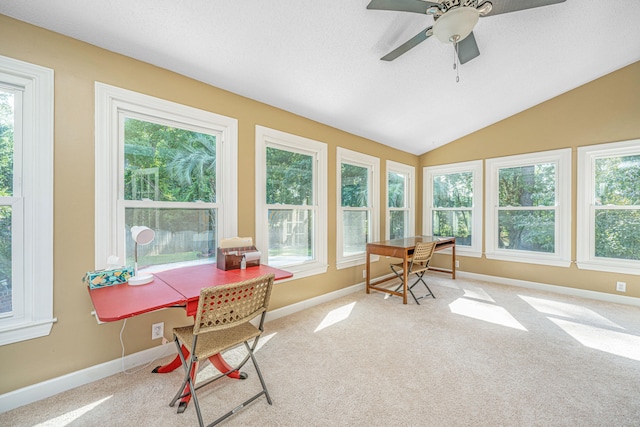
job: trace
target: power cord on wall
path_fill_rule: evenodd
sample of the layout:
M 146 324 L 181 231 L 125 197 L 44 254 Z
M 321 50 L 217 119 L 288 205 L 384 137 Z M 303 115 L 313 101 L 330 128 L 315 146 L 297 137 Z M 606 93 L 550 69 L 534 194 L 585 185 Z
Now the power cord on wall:
M 124 319 L 124 321 L 119 335 L 120 339 L 121 347 L 122 351 L 121 356 L 121 369 L 123 373 L 130 375 L 135 374 L 147 368 L 158 360 L 165 356 L 170 346 L 163 346 L 162 353 L 158 356 L 153 359 L 143 366 L 135 370 L 131 370 L 127 371 L 124 366 L 125 348 L 123 340 L 123 333 L 126 325 L 127 319 Z M 170 342 L 163 336 L 162 341 L 162 345 Z

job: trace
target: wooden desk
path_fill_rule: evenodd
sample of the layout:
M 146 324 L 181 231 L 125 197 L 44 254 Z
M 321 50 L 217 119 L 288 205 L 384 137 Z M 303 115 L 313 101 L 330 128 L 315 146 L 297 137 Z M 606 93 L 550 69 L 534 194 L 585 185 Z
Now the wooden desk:
M 450 248 L 452 249 L 452 260 L 451 269 L 445 269 L 430 267 L 431 270 L 451 273 L 453 279 L 455 279 L 455 237 L 416 236 L 402 239 L 397 239 L 368 243 L 366 247 L 366 293 L 369 294 L 371 289 L 403 297 L 403 304 L 407 304 L 407 273 L 408 261 L 415 247 L 417 242 L 428 242 L 437 241 L 435 251 L 439 251 Z M 379 280 L 373 283 L 370 282 L 370 254 L 393 257 L 402 259 L 403 265 L 403 293 L 393 291 L 389 289 L 378 287 L 378 285 L 394 279 L 396 277 L 391 277 Z

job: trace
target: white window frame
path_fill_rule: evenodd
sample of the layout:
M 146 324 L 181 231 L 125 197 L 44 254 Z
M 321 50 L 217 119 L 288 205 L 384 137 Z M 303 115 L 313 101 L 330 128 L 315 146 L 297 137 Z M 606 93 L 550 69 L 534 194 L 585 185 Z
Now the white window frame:
M 472 213 L 472 242 L 471 246 L 456 245 L 456 254 L 471 257 L 481 257 L 482 253 L 483 231 L 483 217 L 482 213 L 483 191 L 483 164 L 482 160 L 470 161 L 443 165 L 423 167 L 423 186 L 425 195 L 423 199 L 423 229 L 425 234 L 433 234 L 433 210 L 445 210 L 433 207 L 433 185 L 435 176 L 459 173 L 471 173 L 473 181 L 472 189 L 473 193 L 472 207 L 466 209 Z M 466 208 L 446 208 L 446 210 L 464 210 Z
M 386 213 L 385 238 L 390 240 L 390 233 L 391 211 L 405 211 L 408 213 L 407 218 L 407 224 L 405 224 L 405 237 L 409 237 L 415 235 L 415 167 L 389 160 L 386 160 L 386 167 L 387 176 L 386 185 Z M 397 173 L 405 176 L 405 206 L 401 208 L 395 208 L 389 207 L 389 173 Z
M 578 147 L 578 169 L 577 220 L 577 240 L 576 261 L 578 268 L 583 269 L 625 274 L 640 275 L 640 261 L 634 260 L 614 259 L 595 256 L 595 214 L 596 206 L 594 198 L 595 194 L 595 160 L 602 158 L 635 155 L 640 155 L 640 139 L 632 140 L 582 147 Z M 624 208 L 638 208 L 636 205 Z
M 269 230 L 268 217 L 268 211 L 271 206 L 266 203 L 267 198 L 266 190 L 267 174 L 266 159 L 267 147 L 300 153 L 311 156 L 315 163 L 314 178 L 314 203 L 305 207 L 314 210 L 314 231 L 313 252 L 316 259 L 298 264 L 283 266 L 287 271 L 293 272 L 295 279 L 326 273 L 328 266 L 327 243 L 328 239 L 327 192 L 327 164 L 328 153 L 327 144 L 307 138 L 258 125 L 256 125 L 255 147 L 256 151 L 256 183 L 255 188 L 256 204 L 256 247 L 261 250 L 263 263 L 268 263 Z M 299 208 L 296 204 L 293 208 Z
M 488 159 L 486 161 L 486 200 L 485 223 L 486 234 L 485 247 L 485 254 L 487 259 L 547 265 L 562 267 L 569 267 L 571 263 L 571 148 Z M 499 191 L 498 186 L 499 179 L 498 174 L 500 169 L 534 165 L 554 162 L 556 166 L 556 192 L 555 197 L 556 205 L 548 208 L 555 210 L 555 253 L 541 253 L 533 251 L 513 250 L 500 249 L 497 240 Z
M 342 256 L 344 243 L 343 228 L 343 213 L 347 210 L 365 210 L 369 212 L 370 223 L 369 226 L 369 238 L 368 242 L 374 242 L 379 240 L 380 219 L 379 221 L 380 211 L 379 197 L 380 189 L 380 159 L 376 157 L 339 147 L 337 149 L 336 183 L 337 211 L 336 226 L 337 230 L 336 247 L 337 269 L 341 269 L 365 264 L 366 260 L 366 251 L 350 256 Z M 366 168 L 369 170 L 369 180 L 368 185 L 369 205 L 365 208 L 343 208 L 341 200 L 342 190 L 342 186 L 341 165 L 344 163 Z M 370 262 L 374 262 L 378 260 L 380 256 L 371 256 Z
M 238 125 L 236 119 L 105 84 L 96 81 L 95 86 L 95 233 L 95 269 L 105 269 L 109 255 L 117 255 L 122 263 L 125 259 L 124 210 L 126 205 L 137 206 L 141 203 L 147 203 L 142 207 L 168 207 L 161 202 L 119 201 L 122 191 L 124 171 L 122 150 L 120 146 L 119 136 L 122 114 L 155 117 L 168 121 L 173 121 L 181 127 L 197 129 L 206 129 L 210 132 L 220 135 L 221 143 L 220 161 L 225 166 L 219 175 L 221 192 L 216 193 L 220 228 L 217 230 L 219 239 L 237 237 L 237 163 Z M 191 207 L 192 203 L 187 203 L 183 206 L 174 202 L 171 207 Z
M 57 319 L 53 317 L 53 185 L 54 125 L 54 71 L 47 68 L 0 56 L 0 84 L 15 90 L 17 102 L 15 103 L 17 120 L 14 136 L 14 181 L 12 197 L 0 197 L 0 205 L 12 206 L 12 229 L 18 228 L 12 239 L 12 314 L 0 318 L 0 346 L 49 335 L 53 324 Z

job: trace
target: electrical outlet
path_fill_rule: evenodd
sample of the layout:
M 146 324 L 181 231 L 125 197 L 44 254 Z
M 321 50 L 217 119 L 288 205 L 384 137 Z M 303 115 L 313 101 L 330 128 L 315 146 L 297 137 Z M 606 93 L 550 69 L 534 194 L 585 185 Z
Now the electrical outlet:
M 618 281 L 616 285 L 616 290 L 619 292 L 626 292 L 626 282 L 622 282 Z
M 162 322 L 158 323 L 152 324 L 152 332 L 151 336 L 152 340 L 157 339 L 163 338 L 164 336 L 164 322 Z
M 366 278 L 366 270 L 362 270 L 362 277 L 365 278 Z
M 455 267 L 458 268 L 459 268 L 460 264 L 459 266 L 459 260 L 456 260 L 455 263 Z

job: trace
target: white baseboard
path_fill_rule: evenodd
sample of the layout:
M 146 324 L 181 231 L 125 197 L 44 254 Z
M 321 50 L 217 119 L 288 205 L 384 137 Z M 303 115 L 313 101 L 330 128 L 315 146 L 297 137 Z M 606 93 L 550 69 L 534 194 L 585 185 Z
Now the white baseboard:
M 609 302 L 635 306 L 640 306 L 640 298 L 626 296 L 573 288 L 527 281 L 466 272 L 457 270 L 456 277 L 471 279 L 521 287 L 526 288 L 574 296 Z
M 19 407 L 92 382 L 122 372 L 150 363 L 157 359 L 173 354 L 178 354 L 174 342 L 169 343 L 155 347 L 120 358 L 74 372 L 0 395 L 0 413 Z M 149 371 L 156 367 L 149 366 Z

